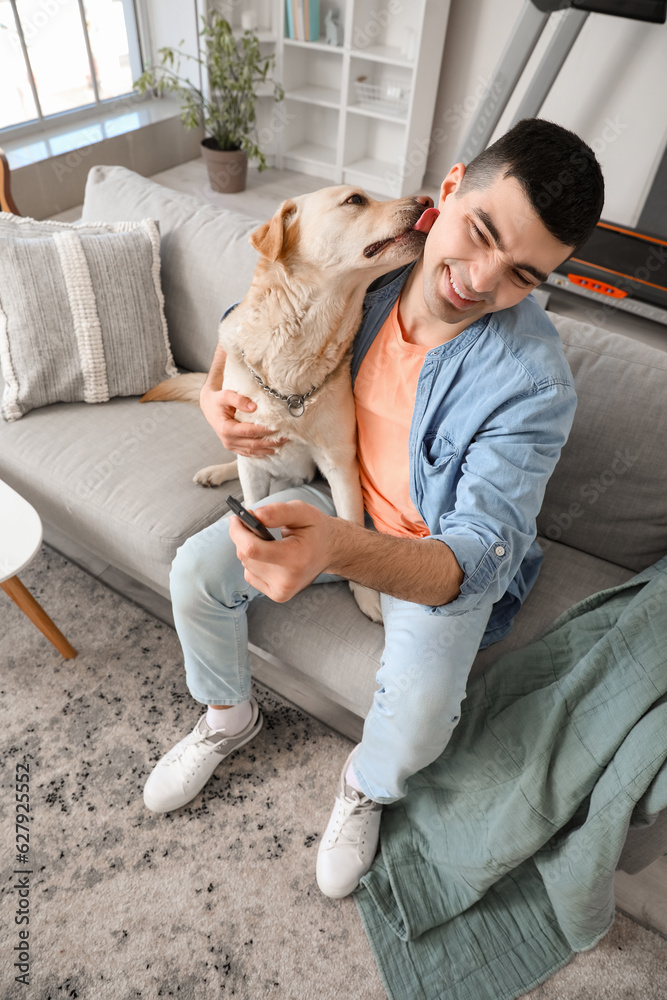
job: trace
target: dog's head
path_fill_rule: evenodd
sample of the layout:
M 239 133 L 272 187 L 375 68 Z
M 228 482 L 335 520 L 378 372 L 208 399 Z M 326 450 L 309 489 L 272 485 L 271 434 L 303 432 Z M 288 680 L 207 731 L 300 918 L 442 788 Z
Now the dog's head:
M 383 202 L 372 199 L 360 188 L 346 185 L 326 188 L 283 202 L 274 216 L 250 235 L 250 242 L 263 258 L 281 264 L 288 272 L 296 268 L 319 269 L 328 273 L 353 273 L 361 269 L 381 274 L 416 258 L 421 253 L 429 227 L 414 228 L 426 209 L 434 204 L 430 198 L 405 198 Z

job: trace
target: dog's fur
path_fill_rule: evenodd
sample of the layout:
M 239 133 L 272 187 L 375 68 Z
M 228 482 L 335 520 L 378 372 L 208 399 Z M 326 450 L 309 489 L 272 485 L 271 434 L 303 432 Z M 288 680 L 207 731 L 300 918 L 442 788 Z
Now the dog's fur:
M 295 484 L 312 481 L 317 467 L 328 480 L 338 516 L 363 525 L 364 511 L 356 458 L 356 419 L 350 376 L 351 342 L 360 324 L 365 290 L 376 277 L 419 256 L 426 236 L 412 228 L 427 206 L 410 198 L 384 202 L 374 201 L 356 187 L 336 186 L 284 201 L 272 219 L 250 234 L 250 242 L 261 256 L 246 298 L 220 323 L 219 340 L 227 354 L 223 386 L 254 400 L 256 411 L 236 411 L 236 420 L 257 422 L 275 430 L 275 438 L 290 438 L 269 457 L 242 457 L 231 463 L 204 468 L 193 478 L 202 485 L 218 485 L 239 476 L 247 507 L 269 495 L 271 478 L 288 479 Z M 198 402 L 205 375 L 186 374 L 162 382 L 142 397 L 142 401 L 179 399 Z M 258 374 L 264 383 L 283 395 L 304 394 L 314 387 L 301 416 L 292 416 L 285 401 L 275 398 L 260 386 L 248 368 Z M 360 607 L 372 620 L 380 621 L 379 596 L 361 585 L 349 583 Z

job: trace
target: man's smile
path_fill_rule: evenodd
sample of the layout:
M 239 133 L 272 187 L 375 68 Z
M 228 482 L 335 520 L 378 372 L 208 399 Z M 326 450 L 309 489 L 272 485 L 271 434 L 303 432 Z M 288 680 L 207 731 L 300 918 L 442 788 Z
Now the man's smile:
M 469 309 L 478 304 L 482 300 L 468 295 L 465 287 L 460 280 L 458 282 L 452 273 L 449 265 L 445 265 L 444 274 L 444 286 L 445 294 L 449 301 L 458 309 Z

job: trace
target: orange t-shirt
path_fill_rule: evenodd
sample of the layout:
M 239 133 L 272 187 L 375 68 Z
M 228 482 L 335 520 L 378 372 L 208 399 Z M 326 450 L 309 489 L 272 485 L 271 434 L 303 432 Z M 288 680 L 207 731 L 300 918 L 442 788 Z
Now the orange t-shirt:
M 412 344 L 404 339 L 398 319 L 398 299 L 360 365 L 354 388 L 358 436 L 358 456 L 365 507 L 379 531 L 399 536 L 424 537 L 429 535 L 429 531 L 409 496 L 409 435 L 419 376 L 428 347 Z

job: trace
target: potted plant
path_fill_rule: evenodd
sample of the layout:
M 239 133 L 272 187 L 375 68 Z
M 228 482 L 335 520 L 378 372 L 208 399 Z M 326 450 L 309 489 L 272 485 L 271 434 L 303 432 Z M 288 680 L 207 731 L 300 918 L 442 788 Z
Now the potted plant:
M 249 30 L 235 36 L 228 21 L 215 11 L 208 20 L 202 17 L 203 26 L 200 36 L 204 40 L 205 57 L 189 57 L 178 48 L 164 47 L 159 50 L 162 65 L 147 69 L 133 85 L 143 94 L 150 90 L 174 92 L 182 101 L 181 120 L 186 128 L 204 127 L 207 136 L 202 140 L 202 153 L 206 162 L 211 186 L 215 191 L 236 192 L 245 188 L 248 157 L 256 162 L 260 171 L 266 168 L 266 160 L 256 141 L 256 107 L 258 86 L 273 83 L 273 100 L 282 100 L 285 94 L 280 86 L 268 76 L 274 62 L 274 56 L 261 54 L 257 35 Z M 210 93 L 207 97 L 189 78 L 180 75 L 181 60 L 185 58 L 193 58 L 208 74 Z

